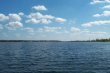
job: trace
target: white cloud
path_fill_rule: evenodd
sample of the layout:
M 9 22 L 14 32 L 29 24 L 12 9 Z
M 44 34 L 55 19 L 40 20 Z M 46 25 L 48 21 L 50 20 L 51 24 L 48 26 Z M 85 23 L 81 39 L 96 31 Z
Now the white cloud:
M 44 15 L 39 12 L 35 13 L 30 13 L 32 14 L 28 15 L 28 19 L 29 17 L 30 19 L 26 21 L 27 23 L 36 24 L 47 24 L 51 23 L 51 20 L 49 20 L 54 18 L 54 16 L 48 15 Z
M 39 24 L 40 22 L 41 21 L 33 18 L 25 21 L 27 22 L 25 23 L 34 24 Z
M 80 35 L 83 34 L 88 35 L 86 34 L 91 35 L 97 35 L 102 34 L 100 35 L 105 34 L 107 34 L 107 32 L 97 31 L 91 31 L 87 29 L 82 29 L 75 27 L 71 27 L 70 30 L 71 33 L 69 33 L 70 35 L 73 31 L 74 33 L 79 35 L 80 33 Z
M 90 22 L 82 24 L 83 27 L 89 27 L 97 25 L 101 25 L 110 24 L 110 20 L 102 20 L 98 21 Z
M 3 25 L 1 23 L 0 25 L 0 30 L 4 29 L 3 28 Z
M 29 27 L 23 29 L 26 31 L 29 32 L 34 32 L 34 29 Z
M 28 15 L 28 18 L 40 19 L 43 18 L 43 14 L 39 13 L 41 12 L 35 12 L 37 13 L 32 13 Z
M 110 16 L 110 11 L 103 11 L 103 13 L 101 14 L 96 14 L 92 16 L 94 17 L 98 17 L 105 16 L 107 16 L 105 17 Z
M 25 14 L 23 12 L 19 12 L 18 15 L 23 16 Z
M 61 22 L 61 23 L 66 21 L 66 19 L 62 18 L 56 18 L 56 22 Z
M 46 26 L 43 28 L 39 28 L 38 31 L 43 32 L 57 32 L 63 28 L 59 27 L 50 27 Z
M 81 30 L 80 29 L 75 27 L 71 27 L 70 31 L 71 30 L 73 32 L 80 32 Z
M 25 23 L 34 24 L 47 24 L 51 23 L 51 20 L 45 19 L 38 19 L 40 20 L 34 19 L 30 19 L 25 21 L 27 22 Z
M 15 14 L 8 14 L 7 16 L 3 14 L 0 14 L 0 21 L 4 21 L 8 20 L 13 21 L 21 21 L 21 17 L 19 16 L 25 15 L 21 12 L 17 14 L 13 13 Z
M 39 19 L 54 19 L 54 16 L 50 15 L 44 15 L 39 12 L 35 12 L 37 13 L 30 13 L 32 14 L 28 15 L 28 18 L 32 18 Z
M 51 20 L 45 19 L 41 19 L 41 24 L 47 24 L 51 23 Z
M 51 15 L 45 14 L 43 14 L 39 12 L 34 12 L 36 13 L 31 13 L 28 15 L 27 16 L 27 20 L 25 20 L 26 23 L 33 24 L 49 24 L 53 22 L 57 22 L 62 23 L 66 21 L 66 19 L 62 18 L 59 17 L 59 18 L 56 17 Z M 39 6 L 34 6 L 31 8 L 38 10 L 48 10 L 44 8 L 46 8 L 46 7 L 42 5 L 37 5 Z
M 91 32 L 87 29 L 83 29 L 82 33 L 89 33 Z
M 43 5 L 37 5 L 39 6 L 34 6 L 31 8 L 39 11 L 43 10 L 46 11 L 48 9 Z
M 104 32 L 98 31 L 96 32 L 90 32 L 90 34 L 99 34 L 104 35 L 102 34 L 107 34 L 107 32 Z
M 55 17 L 51 15 L 44 15 L 43 18 L 48 19 L 54 19 Z
M 9 20 L 12 21 L 21 21 L 21 17 L 17 14 L 9 14 Z
M 93 15 L 93 17 L 100 17 L 102 15 L 98 14 L 94 14 L 96 15 Z
M 69 34 L 74 35 L 78 35 L 74 38 L 78 37 L 82 38 L 79 36 L 84 36 L 82 35 L 87 36 L 90 38 L 92 34 L 92 38 L 96 38 L 93 36 L 96 36 L 101 35 L 99 36 L 104 35 L 109 33 L 102 31 L 91 31 L 87 29 L 82 29 L 74 27 L 71 27 L 70 32 Z M 74 32 L 74 33 L 73 34 L 73 32 Z
M 110 3 L 110 0 L 92 0 L 94 1 L 90 2 L 90 4 L 94 4 L 105 3 Z
M 8 16 L 4 15 L 5 14 L 0 14 L 0 21 L 3 21 L 8 20 Z
M 37 24 L 50 24 L 52 21 L 53 20 L 57 22 L 60 22 L 61 23 L 66 21 L 66 19 L 61 18 L 57 18 L 54 16 L 50 15 L 46 15 L 39 13 L 41 12 L 35 12 L 37 13 L 32 13 L 27 16 L 27 18 L 28 18 L 30 19 L 26 20 L 26 23 Z
M 71 34 L 73 32 L 76 34 L 83 34 L 81 33 L 85 34 L 89 34 L 91 32 L 87 29 L 82 29 L 75 27 L 71 27 L 70 30 Z
M 6 25 L 7 28 L 11 30 L 15 30 L 15 29 L 23 27 L 23 24 L 20 22 L 16 21 L 14 22 L 10 22 L 7 24 Z
M 107 5 L 102 8 L 104 9 L 110 9 L 110 5 Z

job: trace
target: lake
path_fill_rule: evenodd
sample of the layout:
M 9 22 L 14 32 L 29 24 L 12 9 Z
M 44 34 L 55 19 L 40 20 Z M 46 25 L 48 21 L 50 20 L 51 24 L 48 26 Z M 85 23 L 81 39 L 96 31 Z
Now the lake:
M 0 42 L 0 73 L 110 73 L 110 43 L 96 42 Z

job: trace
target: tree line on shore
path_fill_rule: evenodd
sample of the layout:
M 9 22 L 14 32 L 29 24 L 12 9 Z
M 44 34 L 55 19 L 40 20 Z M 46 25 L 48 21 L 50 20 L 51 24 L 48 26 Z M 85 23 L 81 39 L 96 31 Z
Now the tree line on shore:
M 110 42 L 110 38 L 106 39 L 108 38 L 104 39 L 100 39 L 92 40 L 90 41 L 97 42 Z

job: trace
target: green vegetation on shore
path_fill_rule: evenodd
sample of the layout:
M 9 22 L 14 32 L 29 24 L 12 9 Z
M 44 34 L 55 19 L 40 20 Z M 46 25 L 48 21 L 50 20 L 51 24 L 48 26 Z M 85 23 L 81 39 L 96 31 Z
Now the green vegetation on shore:
M 110 42 L 110 38 L 106 39 L 99 39 L 93 40 L 91 41 L 98 42 Z

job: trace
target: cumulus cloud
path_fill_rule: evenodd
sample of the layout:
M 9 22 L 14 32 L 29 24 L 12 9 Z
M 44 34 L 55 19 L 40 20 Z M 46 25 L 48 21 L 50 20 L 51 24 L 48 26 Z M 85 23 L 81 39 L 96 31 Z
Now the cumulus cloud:
M 89 34 L 91 32 L 87 29 L 82 29 L 75 27 L 71 27 L 70 30 L 70 32 L 74 32 L 76 34 L 80 34 L 84 33 L 85 34 Z
M 39 28 L 38 31 L 43 32 L 56 32 L 62 29 L 61 27 L 50 27 L 46 26 L 43 28 Z
M 93 17 L 100 17 L 102 15 L 100 14 L 97 14 L 93 15 Z
M 51 23 L 51 20 L 45 19 L 37 19 L 39 20 L 35 19 L 30 19 L 26 21 L 26 23 L 33 24 L 47 24 Z
M 27 16 L 28 19 L 24 22 L 31 24 L 50 24 L 52 21 L 62 23 L 66 21 L 66 19 L 58 17 L 60 18 L 55 17 L 57 16 L 53 16 L 48 14 L 43 14 L 40 12 L 33 12 L 35 13 L 31 13 L 28 15 Z M 43 5 L 39 5 L 37 6 L 33 6 L 32 9 L 34 9 L 38 11 L 43 10 L 47 10 L 47 8 Z
M 48 19 L 54 19 L 55 17 L 51 15 L 44 15 L 43 18 Z
M 23 16 L 25 14 L 23 12 L 19 12 L 18 15 Z
M 103 35 L 107 34 L 107 32 L 99 31 L 91 31 L 87 29 L 82 29 L 75 27 L 71 27 L 70 32 L 71 32 L 70 35 L 73 31 L 74 33 L 72 34 L 79 35 L 83 35 L 81 34 L 90 35 Z
M 12 21 L 21 21 L 21 17 L 17 14 L 9 14 L 9 20 Z
M 41 19 L 41 24 L 47 24 L 51 23 L 51 20 L 45 19 Z
M 107 32 L 99 31 L 91 31 L 88 29 L 82 29 L 75 27 L 71 27 L 70 30 L 70 32 L 73 32 L 77 34 L 107 34 Z
M 105 3 L 110 3 L 110 0 L 92 0 L 94 1 L 90 2 L 90 4 L 94 4 Z
M 21 11 L 20 13 L 17 14 L 13 13 L 7 15 L 7 16 L 4 14 L 0 14 L 0 21 L 1 21 L 7 25 L 5 26 L 9 29 L 15 29 L 23 26 L 21 22 L 20 23 L 21 19 L 20 15 L 22 15 Z M 3 29 L 3 25 L 0 25 L 0 29 Z M 7 20 L 7 21 L 6 22 L 6 20 Z
M 41 21 L 33 18 L 25 21 L 27 22 L 25 23 L 34 24 L 39 24 L 40 22 Z
M 7 15 L 7 16 L 4 14 L 0 14 L 0 21 L 4 21 L 8 20 L 13 21 L 21 21 L 21 17 L 19 17 L 23 15 L 23 13 L 19 12 L 21 13 L 15 14 L 16 13 L 12 14 L 12 13 Z
M 39 19 L 43 18 L 43 14 L 39 13 L 41 12 L 35 12 L 37 13 L 32 13 L 27 16 L 29 18 Z
M 14 22 L 10 22 L 7 24 L 6 25 L 7 28 L 11 30 L 15 30 L 15 29 L 23 27 L 23 24 L 20 22 L 16 21 Z
M 101 25 L 110 24 L 110 20 L 102 20 L 98 21 L 90 22 L 82 24 L 83 27 L 89 27 L 97 25 Z
M 107 5 L 102 8 L 104 9 L 110 9 L 110 5 Z
M 80 32 L 81 30 L 80 29 L 75 27 L 71 27 L 70 31 L 71 30 L 73 32 Z
M 103 13 L 101 14 L 96 14 L 92 16 L 94 17 L 98 17 L 105 16 L 107 16 L 105 17 L 110 16 L 110 11 L 103 11 Z
M 46 11 L 48 9 L 43 5 L 39 5 L 37 6 L 33 6 L 32 9 L 34 9 L 38 11 L 42 11 L 42 10 Z
M 31 13 L 27 16 L 28 20 L 26 20 L 26 23 L 35 24 L 50 24 L 53 20 L 57 22 L 61 23 L 66 21 L 66 19 L 60 18 L 56 18 L 55 16 L 49 15 L 45 15 L 39 12 L 35 12 L 37 13 Z
M 42 13 L 38 12 L 34 13 L 32 13 L 27 16 L 28 18 L 41 19 L 54 19 L 54 16 L 50 15 L 43 15 Z
M 98 31 L 96 32 L 90 32 L 90 34 L 99 34 L 104 35 L 102 34 L 107 34 L 107 32 L 104 32 Z
M 4 15 L 5 14 L 0 14 L 0 21 L 3 21 L 8 20 L 8 16 Z
M 67 19 L 61 18 L 56 18 L 56 22 L 65 22 L 66 20 Z
M 90 33 L 89 29 L 83 29 L 82 33 Z
M 34 29 L 29 27 L 23 29 L 26 31 L 29 32 L 34 32 Z
M 31 13 L 28 15 L 23 14 L 25 13 L 22 12 L 18 12 L 20 13 L 10 13 L 6 15 L 1 13 L 0 16 L 0 21 L 7 21 L 3 23 L 7 24 L 5 26 L 9 29 L 13 30 L 18 28 L 23 27 L 23 25 L 21 21 L 22 19 L 22 16 L 26 15 L 25 16 L 27 17 L 23 19 L 25 22 L 25 23 L 32 24 L 49 24 L 53 22 L 57 22 L 62 23 L 66 21 L 66 19 L 62 18 L 59 17 L 59 18 L 55 16 L 53 16 L 49 14 L 43 14 L 39 12 Z M 32 8 L 39 11 L 42 10 L 47 10 L 47 8 L 46 7 L 42 5 L 37 5 L 39 6 L 33 6 Z M 0 29 L 2 29 L 2 26 L 0 26 Z M 46 29 L 47 29 L 47 27 L 43 28 Z M 53 28 L 54 30 L 56 29 L 54 28 Z

